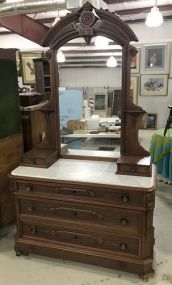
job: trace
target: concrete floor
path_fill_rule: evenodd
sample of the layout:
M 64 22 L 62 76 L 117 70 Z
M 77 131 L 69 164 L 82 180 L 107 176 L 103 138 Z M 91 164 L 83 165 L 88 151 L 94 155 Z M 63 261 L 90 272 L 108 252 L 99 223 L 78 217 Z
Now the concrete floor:
M 124 273 L 119 271 L 73 262 L 57 259 L 38 256 L 32 254 L 27 257 L 16 257 L 13 248 L 14 244 L 15 226 L 11 225 L 0 230 L 0 285 L 48 285 L 110 285 L 127 285 L 136 284 L 140 285 L 145 283 L 136 276 L 132 274 Z M 162 182 L 159 182 L 156 197 L 155 220 L 154 218 L 156 246 L 155 247 L 155 276 L 147 282 L 148 285 L 165 285 L 172 284 L 172 202 L 172 185 L 167 185 Z

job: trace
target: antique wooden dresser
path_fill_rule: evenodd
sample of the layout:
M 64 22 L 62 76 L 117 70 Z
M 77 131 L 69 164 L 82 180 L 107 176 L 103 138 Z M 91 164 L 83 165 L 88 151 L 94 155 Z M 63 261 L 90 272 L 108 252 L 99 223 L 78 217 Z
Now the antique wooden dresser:
M 114 173 L 114 163 L 110 162 L 60 159 L 47 169 L 20 166 L 13 171 L 11 175 L 12 188 L 15 195 L 17 214 L 17 232 L 15 248 L 17 255 L 23 254 L 34 253 L 59 257 L 123 270 L 135 273 L 145 278 L 152 273 L 153 251 L 154 238 L 153 217 L 155 190 L 155 174 L 153 169 L 152 177 L 144 177 L 120 175 Z
M 130 79 L 131 57 L 136 55 L 137 49 L 130 45 L 130 41 L 138 41 L 136 36 L 127 24 L 122 21 L 116 14 L 102 9 L 97 9 L 88 2 L 79 10 L 67 15 L 49 30 L 40 44 L 46 47 L 50 46 L 50 50 L 45 54 L 50 65 L 50 73 L 47 77 L 51 84 L 51 92 L 48 104 L 40 110 L 46 123 L 44 130 L 39 129 L 35 135 L 37 142 L 33 148 L 24 154 L 23 165 L 14 170 L 11 174 L 11 182 L 16 201 L 17 223 L 17 231 L 15 247 L 17 255 L 35 253 L 69 259 L 123 270 L 135 273 L 144 278 L 153 273 L 153 251 L 154 239 L 153 216 L 155 192 L 155 172 L 150 163 L 149 153 L 140 146 L 138 139 L 138 131 L 139 121 L 145 112 L 142 108 L 133 104 L 130 95 Z M 117 163 L 106 161 L 93 161 L 77 159 L 64 159 L 61 154 L 60 141 L 59 102 L 58 89 L 59 85 L 58 74 L 58 67 L 56 58 L 58 49 L 70 40 L 80 37 L 85 39 L 86 44 L 90 43 L 93 37 L 98 35 L 105 36 L 121 46 L 122 58 L 121 122 L 121 143 L 120 158 Z

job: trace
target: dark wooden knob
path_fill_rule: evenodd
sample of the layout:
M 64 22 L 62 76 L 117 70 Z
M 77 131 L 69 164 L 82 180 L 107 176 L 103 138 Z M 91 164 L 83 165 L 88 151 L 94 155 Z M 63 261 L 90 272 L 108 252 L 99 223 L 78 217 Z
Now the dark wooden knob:
M 28 184 L 27 186 L 26 184 L 26 191 L 32 191 L 33 190 L 33 186 Z
M 123 225 L 127 225 L 128 223 L 128 219 L 126 218 L 121 218 L 120 223 Z
M 129 195 L 128 194 L 124 194 L 121 196 L 121 200 L 124 204 L 125 203 L 129 202 Z
M 123 252 L 124 251 L 127 249 L 127 244 L 125 242 L 120 244 L 120 248 Z
M 36 231 L 36 226 L 32 226 L 30 229 L 30 231 L 32 234 L 36 234 L 37 230 Z

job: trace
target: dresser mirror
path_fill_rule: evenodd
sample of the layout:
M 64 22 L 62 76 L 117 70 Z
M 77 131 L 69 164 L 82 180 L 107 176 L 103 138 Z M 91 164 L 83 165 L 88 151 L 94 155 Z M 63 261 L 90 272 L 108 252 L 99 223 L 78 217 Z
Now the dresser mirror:
M 60 129 L 61 141 L 61 155 L 84 156 L 89 160 L 89 156 L 98 155 L 104 159 L 110 156 L 113 161 L 116 155 L 114 152 L 120 152 L 120 139 L 121 117 L 121 107 L 119 95 L 117 91 L 121 90 L 122 84 L 122 48 L 110 39 L 103 37 L 93 37 L 89 45 L 85 42 L 84 38 L 78 38 L 68 42 L 60 48 L 60 52 L 64 55 L 64 62 L 58 62 L 59 80 L 60 84 L 59 91 Z M 117 64 L 107 67 L 108 61 L 112 55 Z M 101 40 L 102 44 L 96 42 Z
M 139 144 L 138 135 L 139 122 L 145 113 L 143 109 L 132 102 L 130 91 L 131 79 L 131 58 L 137 54 L 137 49 L 130 45 L 131 40 L 137 42 L 138 40 L 136 36 L 127 24 L 126 24 L 114 13 L 109 13 L 109 11 L 95 9 L 88 1 L 79 11 L 69 14 L 50 29 L 45 38 L 42 44 L 46 47 L 50 47 L 51 80 L 52 84 L 51 104 L 55 110 L 53 118 L 54 120 L 54 126 L 57 126 L 54 137 L 56 140 L 54 146 L 58 154 L 56 158 L 61 158 L 60 124 L 59 111 L 59 96 L 57 96 L 57 90 L 60 86 L 59 73 L 57 70 L 57 52 L 67 43 L 72 40 L 80 38 L 84 38 L 85 42 L 87 45 L 91 44 L 94 37 L 99 36 L 104 36 L 122 47 L 122 76 L 121 99 L 121 137 L 120 158 L 117 163 L 117 173 L 125 174 L 138 175 L 150 176 L 151 172 L 150 157 L 148 152 Z

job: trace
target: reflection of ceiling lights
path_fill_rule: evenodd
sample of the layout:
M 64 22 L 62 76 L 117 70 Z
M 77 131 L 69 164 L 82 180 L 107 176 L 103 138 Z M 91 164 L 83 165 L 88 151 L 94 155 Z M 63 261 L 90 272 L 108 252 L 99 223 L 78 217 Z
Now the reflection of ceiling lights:
M 145 24 L 149 27 L 156 27 L 160 26 L 163 22 L 163 18 L 161 12 L 160 12 L 158 7 L 157 6 L 157 0 L 156 0 L 155 5 L 156 6 L 152 7 L 151 11 L 148 13 Z
M 65 58 L 64 54 L 60 49 L 57 53 L 57 62 L 61 63 L 64 62 L 65 62 Z
M 110 56 L 110 57 L 107 61 L 107 66 L 110 67 L 116 67 L 117 65 L 117 61 L 115 57 L 114 56 Z
M 109 43 L 109 39 L 105 37 L 101 36 L 97 36 L 95 40 L 95 45 L 97 48 L 101 48 L 102 49 L 107 47 Z

